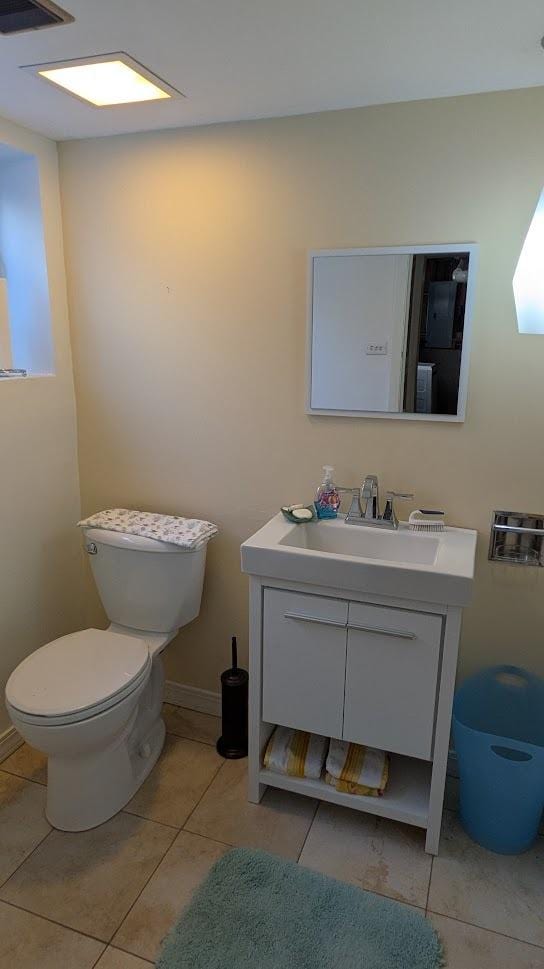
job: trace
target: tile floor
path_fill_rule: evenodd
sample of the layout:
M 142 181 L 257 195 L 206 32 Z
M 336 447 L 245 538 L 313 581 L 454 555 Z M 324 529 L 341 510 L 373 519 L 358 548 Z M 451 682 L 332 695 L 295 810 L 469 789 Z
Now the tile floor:
M 455 783 L 448 791 L 440 855 L 434 859 L 425 854 L 423 833 L 413 828 L 269 789 L 261 805 L 250 805 L 245 798 L 245 762 L 224 762 L 213 749 L 220 722 L 214 717 L 165 705 L 168 738 L 164 753 L 151 776 L 122 813 L 93 831 L 75 834 L 52 831 L 44 816 L 46 766 L 41 756 L 24 745 L 0 764 L 0 969 L 150 969 L 164 935 L 214 862 L 233 845 L 259 846 L 329 875 L 422 909 L 437 928 L 445 945 L 448 969 L 544 969 L 544 839 L 522 857 L 502 857 L 483 850 L 466 838 L 456 818 Z

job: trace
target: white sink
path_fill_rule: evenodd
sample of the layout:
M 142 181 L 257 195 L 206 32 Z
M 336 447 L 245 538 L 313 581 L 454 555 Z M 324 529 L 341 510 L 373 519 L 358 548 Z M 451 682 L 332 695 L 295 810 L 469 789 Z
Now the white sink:
M 377 559 L 383 561 L 429 565 L 435 564 L 439 547 L 439 539 L 434 535 L 424 535 L 412 532 L 402 527 L 394 531 L 389 531 L 365 526 L 345 525 L 343 518 L 340 527 L 338 519 L 333 521 L 295 525 L 279 543 L 292 548 L 306 549 L 329 554 L 356 556 L 368 559 Z
M 253 575 L 313 584 L 325 587 L 368 592 L 374 594 L 464 606 L 471 600 L 477 532 L 470 530 L 447 527 L 444 532 L 434 533 L 413 532 L 402 522 L 397 531 L 359 525 L 347 525 L 342 516 L 334 520 L 297 524 L 289 523 L 280 512 L 242 545 L 242 570 Z

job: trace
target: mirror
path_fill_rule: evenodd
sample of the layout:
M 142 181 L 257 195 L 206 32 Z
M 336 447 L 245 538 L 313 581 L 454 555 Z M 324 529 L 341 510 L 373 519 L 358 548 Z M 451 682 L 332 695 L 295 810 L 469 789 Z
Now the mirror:
M 447 245 L 316 251 L 310 254 L 309 293 L 308 389 L 307 411 L 312 414 L 400 418 L 422 420 L 463 421 L 465 409 L 469 358 L 469 343 L 477 248 L 474 244 Z

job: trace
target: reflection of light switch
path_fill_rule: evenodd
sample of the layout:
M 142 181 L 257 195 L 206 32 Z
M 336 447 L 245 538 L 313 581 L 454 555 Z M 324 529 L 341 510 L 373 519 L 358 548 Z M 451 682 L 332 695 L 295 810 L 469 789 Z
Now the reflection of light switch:
M 386 355 L 388 352 L 388 345 L 387 341 L 383 343 L 368 343 L 366 346 L 366 355 Z

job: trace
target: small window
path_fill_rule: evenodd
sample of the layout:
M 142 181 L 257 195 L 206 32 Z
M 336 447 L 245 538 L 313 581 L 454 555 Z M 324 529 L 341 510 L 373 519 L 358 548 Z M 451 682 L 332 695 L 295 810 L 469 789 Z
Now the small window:
M 0 268 L 0 369 L 10 368 L 12 363 L 11 354 L 11 347 L 9 323 L 9 316 L 7 290 L 7 283 L 2 265 Z
M 52 374 L 54 367 L 48 280 L 44 239 L 38 162 L 37 158 L 0 143 L 0 378 L 30 374 Z

